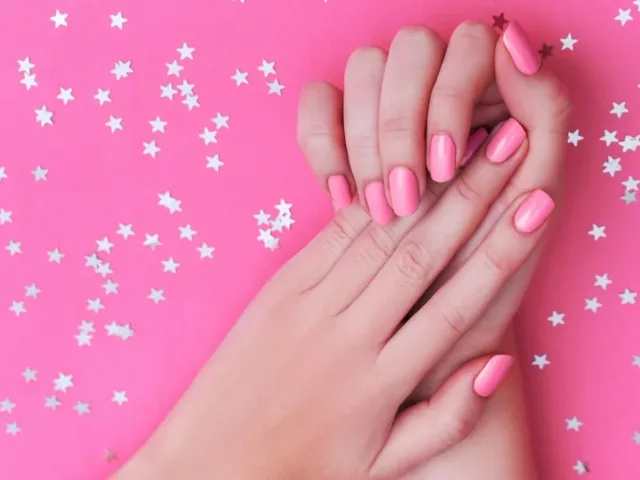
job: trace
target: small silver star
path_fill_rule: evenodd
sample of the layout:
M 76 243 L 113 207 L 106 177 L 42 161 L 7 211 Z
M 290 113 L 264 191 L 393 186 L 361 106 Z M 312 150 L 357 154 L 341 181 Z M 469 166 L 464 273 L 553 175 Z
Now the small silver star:
M 186 239 L 190 241 L 191 241 L 193 240 L 193 236 L 197 234 L 197 231 L 193 230 L 193 229 L 189 223 L 188 225 L 187 225 L 183 227 L 178 227 L 180 233 L 179 238 L 182 239 Z
M 38 380 L 37 379 L 37 371 L 28 367 L 21 373 L 27 384 L 28 383 Z
M 125 391 L 114 391 L 113 393 L 112 402 L 119 404 L 117 405 L 121 407 L 124 403 L 128 402 L 128 399 Z
M 21 430 L 20 428 L 15 421 L 13 422 L 8 424 L 7 423 L 5 432 L 9 435 L 14 436 L 16 436 Z
M 610 280 L 607 273 L 606 273 L 602 275 L 595 275 L 595 282 L 594 286 L 599 287 L 600 287 L 604 290 L 606 290 L 607 286 L 612 283 L 612 280 Z
M 49 257 L 49 262 L 52 263 L 60 264 L 62 259 L 65 255 L 61 253 L 61 251 L 57 248 L 52 251 L 48 252 L 47 253 Z
M 568 430 L 572 430 L 578 432 L 583 425 L 583 422 L 580 422 L 577 417 L 574 416 L 573 418 L 565 420 L 566 424 L 566 429 Z
M 589 310 L 593 312 L 593 313 L 597 313 L 597 310 L 602 307 L 597 297 L 592 297 L 594 298 L 589 298 L 585 299 L 585 310 Z
M 162 301 L 164 301 L 167 299 L 164 297 L 164 293 L 163 290 L 157 290 L 152 288 L 150 294 L 146 297 L 149 299 L 153 301 L 156 305 Z
M 0 413 L 4 412 L 7 413 L 11 414 L 16 405 L 8 398 L 5 399 L 1 401 L 0 402 Z
M 32 284 L 25 287 L 25 296 L 28 297 L 32 297 L 32 298 L 36 299 L 41 292 L 41 290 L 37 287 L 35 283 L 32 283 Z
M 47 179 L 48 170 L 38 165 L 35 170 L 31 172 L 33 175 L 36 182 L 42 181 L 46 181 Z
M 132 228 L 131 224 L 124 225 L 126 224 L 119 224 L 119 228 L 118 229 L 117 234 L 122 236 L 125 240 L 134 235 L 135 234 Z
M 536 366 L 541 370 L 545 368 L 545 366 L 550 365 L 551 362 L 547 359 L 547 354 L 541 355 L 535 355 L 534 353 L 534 360 L 532 363 L 533 366 Z
M 606 226 L 599 226 L 595 224 L 593 224 L 592 229 L 587 233 L 592 236 L 593 236 L 596 241 L 600 239 L 601 238 L 606 238 L 606 231 L 605 233 Z
M 624 201 L 626 205 L 629 205 L 637 201 L 637 193 L 639 192 L 634 191 L 630 191 L 628 190 L 619 198 Z
M 45 397 L 45 401 L 44 406 L 46 408 L 52 409 L 50 410 L 55 411 L 58 407 L 62 405 L 62 403 L 57 399 L 56 395 L 53 395 L 49 397 Z
M 580 476 L 584 474 L 585 473 L 589 473 L 589 469 L 587 464 L 581 461 L 577 461 L 576 465 L 573 468 L 577 473 Z
M 621 299 L 621 304 L 624 305 L 631 304 L 635 304 L 636 302 L 637 292 L 634 292 L 626 288 L 624 292 L 618 295 Z
M 90 413 L 90 406 L 88 402 L 86 402 L 78 401 L 73 407 L 73 409 L 77 412 L 79 416 L 82 416 L 87 414 Z
M 555 327 L 559 325 L 563 325 L 565 324 L 564 319 L 565 314 L 563 313 L 559 313 L 555 311 L 554 310 L 550 316 L 549 316 L 547 320 L 552 323 L 552 326 Z

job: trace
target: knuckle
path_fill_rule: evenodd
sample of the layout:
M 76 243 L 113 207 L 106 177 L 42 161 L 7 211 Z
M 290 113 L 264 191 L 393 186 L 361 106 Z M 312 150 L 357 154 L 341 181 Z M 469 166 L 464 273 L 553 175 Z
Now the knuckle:
M 399 114 L 394 114 L 380 119 L 379 124 L 380 150 L 383 157 L 395 157 L 384 159 L 392 163 L 395 158 L 402 159 L 415 159 L 418 155 L 418 147 L 422 141 L 422 134 L 418 128 L 419 121 L 407 115 Z
M 456 178 L 451 187 L 453 188 L 456 195 L 465 202 L 474 206 L 480 205 L 485 203 L 485 195 L 469 181 L 468 176 L 463 173 Z
M 376 134 L 371 132 L 366 132 L 355 132 L 347 138 L 347 147 L 350 155 L 366 157 L 371 157 L 378 158 L 378 138 Z
M 490 272 L 491 278 L 495 278 L 498 279 L 507 277 L 513 271 L 518 259 L 513 257 L 505 247 L 494 242 L 487 245 L 483 250 L 483 254 L 482 256 L 485 269 Z
M 549 104 L 550 124 L 555 132 L 566 136 L 566 126 L 572 111 L 573 105 L 568 88 L 555 76 L 548 76 L 545 83 L 546 98 Z
M 460 104 L 475 104 L 475 100 L 473 96 L 473 92 L 470 88 L 452 83 L 439 81 L 436 81 L 431 96 L 441 102 Z
M 444 419 L 445 425 L 442 440 L 442 444 L 451 447 L 465 440 L 471 433 L 475 425 L 475 416 L 473 412 L 468 412 L 456 412 L 456 414 L 450 415 L 445 421 Z
M 413 287 L 423 285 L 430 274 L 432 269 L 431 265 L 433 264 L 432 259 L 433 257 L 426 247 L 414 239 L 408 239 L 399 245 L 396 253 L 397 257 L 395 264 L 397 273 L 398 283 L 401 286 L 409 286 Z
M 394 244 L 393 239 L 389 232 L 384 226 L 375 225 L 366 229 L 364 233 L 364 240 L 359 251 L 360 260 L 366 263 L 373 264 L 379 264 L 389 258 L 393 252 L 394 248 Z
M 468 320 L 466 316 L 459 310 L 457 306 L 451 304 L 447 306 L 440 306 L 437 313 L 437 317 L 451 332 L 455 337 L 459 337 L 467 330 Z
M 358 230 L 356 227 L 346 216 L 339 212 L 331 221 L 326 228 L 327 235 L 324 244 L 325 250 L 330 253 L 342 252 L 353 240 L 357 235 Z
M 309 125 L 307 128 L 298 130 L 298 144 L 302 151 L 308 156 L 312 153 L 321 152 L 328 150 L 334 141 L 332 133 L 328 131 L 324 125 L 317 123 Z

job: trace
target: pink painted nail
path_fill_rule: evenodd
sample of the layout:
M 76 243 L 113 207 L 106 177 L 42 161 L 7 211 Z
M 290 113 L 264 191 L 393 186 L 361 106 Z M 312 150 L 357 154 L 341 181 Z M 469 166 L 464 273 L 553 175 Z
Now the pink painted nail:
M 396 215 L 400 217 L 408 216 L 414 213 L 418 208 L 420 195 L 418 182 L 414 173 L 409 168 L 402 166 L 398 166 L 393 169 L 389 176 L 389 185 L 392 208 Z
M 432 136 L 430 146 L 428 167 L 432 178 L 435 182 L 443 183 L 452 179 L 455 173 L 456 167 L 456 148 L 454 143 L 449 135 L 443 133 L 439 133 Z
M 506 378 L 508 374 L 515 362 L 515 358 L 508 355 L 496 355 L 490 359 L 475 379 L 473 386 L 475 393 L 481 397 L 486 398 L 492 395 Z
M 338 210 L 348 207 L 352 202 L 352 197 L 349 184 L 344 175 L 334 175 L 328 178 L 328 189 L 333 200 L 335 209 Z
M 514 118 L 511 118 L 503 123 L 495 135 L 491 139 L 486 149 L 486 155 L 489 160 L 494 163 L 502 163 L 510 158 L 520 146 L 526 137 L 526 133 L 524 129 Z
M 517 69 L 525 75 L 531 75 L 536 73 L 540 68 L 541 64 L 541 60 L 539 55 L 534 48 L 526 32 L 519 23 L 512 20 L 503 35 L 503 41 Z
M 382 225 L 388 224 L 393 219 L 394 215 L 392 210 L 389 206 L 387 202 L 383 183 L 379 181 L 375 181 L 368 184 L 365 188 L 365 196 L 369 210 L 374 221 Z
M 466 147 L 462 162 L 462 166 L 466 165 L 477 152 L 489 135 L 486 129 L 480 128 L 468 137 Z
M 517 210 L 514 216 L 514 223 L 516 230 L 522 233 L 531 233 L 538 229 L 546 220 L 553 211 L 555 207 L 554 202 L 550 196 L 542 190 L 536 190 L 528 196 L 528 197 L 520 206 Z

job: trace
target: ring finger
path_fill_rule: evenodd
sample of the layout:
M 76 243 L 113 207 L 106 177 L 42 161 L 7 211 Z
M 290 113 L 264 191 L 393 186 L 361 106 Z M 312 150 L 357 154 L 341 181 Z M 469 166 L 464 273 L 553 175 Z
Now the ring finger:
M 366 206 L 374 220 L 381 224 L 388 224 L 393 218 L 393 213 L 386 200 L 385 188 L 382 179 L 382 168 L 379 154 L 378 129 L 379 102 L 387 54 L 381 48 L 367 47 L 356 50 L 347 61 L 345 76 L 344 124 L 347 149 L 351 168 L 356 184 L 361 204 Z

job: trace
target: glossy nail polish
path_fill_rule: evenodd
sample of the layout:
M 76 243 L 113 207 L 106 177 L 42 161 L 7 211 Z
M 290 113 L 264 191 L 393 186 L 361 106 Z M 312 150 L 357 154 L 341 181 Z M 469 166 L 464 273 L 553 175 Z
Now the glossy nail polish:
M 475 379 L 473 386 L 475 393 L 481 397 L 486 398 L 492 395 L 498 388 L 508 375 L 515 362 L 515 358 L 508 355 L 496 355 L 490 359 Z
M 328 178 L 328 189 L 333 201 L 335 210 L 339 210 L 348 207 L 352 202 L 352 197 L 349 184 L 344 175 L 334 175 Z
M 414 213 L 418 208 L 420 195 L 418 182 L 416 177 L 412 170 L 404 166 L 394 167 L 389 176 L 389 186 L 391 202 L 394 213 L 400 217 L 408 216 Z
M 366 202 L 373 220 L 382 225 L 388 224 L 393 219 L 394 214 L 387 202 L 384 185 L 379 180 L 368 184 L 364 190 Z
M 517 69 L 525 75 L 531 75 L 536 73 L 541 67 L 541 60 L 539 55 L 533 46 L 526 32 L 518 22 L 511 21 L 503 35 L 503 42 L 513 61 Z
M 466 147 L 462 162 L 462 166 L 466 165 L 472 158 L 477 152 L 489 135 L 485 128 L 479 128 L 470 135 L 467 141 Z
M 555 206 L 553 199 L 546 193 L 542 190 L 536 190 L 527 197 L 517 210 L 514 216 L 514 223 L 516 230 L 522 233 L 531 233 L 540 228 L 554 210 Z
M 452 139 L 449 135 L 442 133 L 437 133 L 432 136 L 430 144 L 428 168 L 432 179 L 439 183 L 447 182 L 452 179 L 455 174 L 456 166 L 456 148 Z
M 501 125 L 499 129 L 489 142 L 486 149 L 486 156 L 492 163 L 501 163 L 509 159 L 517 150 L 526 138 L 526 133 L 524 129 L 514 118 L 511 118 Z

